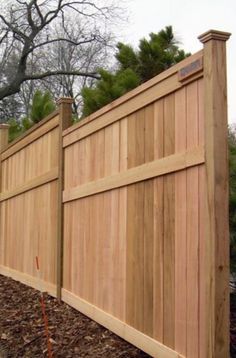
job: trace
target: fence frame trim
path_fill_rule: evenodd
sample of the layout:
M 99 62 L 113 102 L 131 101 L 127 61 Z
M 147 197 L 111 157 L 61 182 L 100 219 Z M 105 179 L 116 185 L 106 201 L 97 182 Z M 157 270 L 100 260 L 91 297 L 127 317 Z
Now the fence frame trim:
M 2 161 L 13 155 L 15 153 L 22 149 L 36 140 L 59 125 L 59 119 L 58 115 L 59 113 L 60 112 L 56 111 L 51 114 L 51 115 L 47 117 L 42 121 L 37 124 L 24 133 L 21 137 L 18 138 L 7 146 L 1 153 L 1 161 Z M 37 131 L 35 130 L 40 129 Z
M 85 197 L 125 186 L 134 184 L 138 182 L 150 179 L 170 173 L 175 172 L 204 163 L 204 147 L 198 147 L 186 152 L 175 154 L 140 165 L 122 172 L 80 185 L 68 190 L 64 190 L 63 195 L 63 201 L 64 203 Z
M 154 357 L 171 358 L 184 358 L 184 356 L 175 351 L 170 348 L 137 330 L 124 322 L 77 296 L 63 288 L 62 291 L 62 300 L 79 311 L 113 332 L 122 338 Z
M 10 190 L 0 193 L 0 202 L 2 202 L 9 199 L 26 192 L 31 190 L 48 183 L 57 179 L 58 179 L 58 167 L 56 167 L 46 172 L 46 173 L 26 182 L 20 186 L 17 187 L 12 190 Z

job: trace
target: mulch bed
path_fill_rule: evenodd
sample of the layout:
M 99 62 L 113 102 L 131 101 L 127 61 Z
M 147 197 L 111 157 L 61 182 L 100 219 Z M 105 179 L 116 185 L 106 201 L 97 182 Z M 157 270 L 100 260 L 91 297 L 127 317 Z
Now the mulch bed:
M 53 353 L 53 357 L 61 357 L 65 358 L 76 357 L 104 357 L 115 358 L 139 357 L 147 358 L 149 356 L 112 333 L 108 330 L 83 315 L 64 303 L 59 304 L 57 300 L 45 294 L 46 309 L 48 317 L 50 334 Z M 44 330 L 44 325 L 41 312 L 40 299 L 40 295 L 39 291 L 35 290 L 9 278 L 0 275 L 0 358 L 33 357 L 47 357 L 47 345 Z
M 61 357 L 65 358 L 76 357 L 81 357 L 126 358 L 131 357 L 148 358 L 149 356 L 112 333 L 111 332 L 64 303 L 59 304 L 57 300 L 48 295 L 45 295 L 46 308 L 48 317 L 51 343 L 54 357 Z M 11 279 L 0 275 L 0 358 L 47 357 L 47 345 L 45 337 L 44 325 L 41 312 L 40 299 L 40 292 Z M 231 357 L 236 357 L 236 293 L 231 293 L 230 306 L 231 311 L 230 316 L 230 347 Z

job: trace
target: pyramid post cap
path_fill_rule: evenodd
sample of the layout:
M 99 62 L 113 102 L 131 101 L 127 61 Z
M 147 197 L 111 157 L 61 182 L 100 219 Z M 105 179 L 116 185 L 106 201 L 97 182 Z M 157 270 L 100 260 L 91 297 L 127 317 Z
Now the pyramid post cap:
M 9 129 L 10 127 L 10 125 L 5 123 L 1 123 L 0 125 L 0 129 Z
M 205 43 L 209 41 L 210 40 L 214 40 L 227 41 L 231 35 L 231 33 L 227 32 L 220 31 L 216 30 L 210 30 L 206 32 L 205 32 L 198 37 L 199 40 L 203 43 Z
M 60 98 L 56 101 L 57 106 L 58 105 L 59 105 L 63 103 L 65 103 L 72 104 L 74 101 L 74 99 L 70 97 L 62 97 Z

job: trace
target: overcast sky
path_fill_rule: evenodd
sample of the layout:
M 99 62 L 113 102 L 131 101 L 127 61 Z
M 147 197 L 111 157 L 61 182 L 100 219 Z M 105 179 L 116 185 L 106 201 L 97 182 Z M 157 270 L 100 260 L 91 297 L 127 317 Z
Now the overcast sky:
M 129 23 L 124 28 L 123 41 L 130 43 L 136 46 L 140 38 L 147 37 L 150 32 L 157 32 L 168 25 L 172 25 L 175 33 L 182 43 L 181 47 L 192 53 L 196 52 L 202 48 L 202 45 L 197 38 L 201 34 L 209 29 L 213 29 L 225 31 L 232 33 L 231 37 L 227 43 L 228 86 L 228 118 L 230 123 L 236 123 L 236 0 L 200 0 L 196 1 L 188 0 L 126 0 L 126 6 L 129 12 Z

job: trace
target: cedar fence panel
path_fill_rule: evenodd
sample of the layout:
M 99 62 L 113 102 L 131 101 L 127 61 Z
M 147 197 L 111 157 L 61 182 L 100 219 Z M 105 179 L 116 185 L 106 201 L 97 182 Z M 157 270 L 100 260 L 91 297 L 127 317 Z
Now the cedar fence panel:
M 1 236 L 0 272 L 37 287 L 35 276 L 34 258 L 37 253 L 42 260 L 42 279 L 45 289 L 151 355 L 159 358 L 221 358 L 229 356 L 228 221 L 227 119 L 225 42 L 230 34 L 217 31 L 211 31 L 199 37 L 205 48 L 68 129 L 71 115 L 70 99 L 62 99 L 59 103 L 59 110 L 37 128 L 3 150 L 1 156 L 0 232 Z M 6 130 L 4 126 L 0 130 L 0 143 L 4 146 Z
M 21 137 L 9 145 L 4 147 L 1 153 L 1 165 L 0 224 L 0 273 L 8 275 L 36 288 L 43 289 L 56 297 L 57 277 L 58 218 L 58 207 L 60 172 L 59 154 L 60 150 L 60 131 L 61 125 L 66 119 L 62 120 L 61 112 L 66 104 L 62 99 L 59 109 L 28 131 Z M 35 256 L 39 256 L 40 268 L 40 281 L 37 274 Z M 5 144 L 4 137 L 1 143 Z

